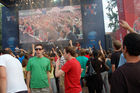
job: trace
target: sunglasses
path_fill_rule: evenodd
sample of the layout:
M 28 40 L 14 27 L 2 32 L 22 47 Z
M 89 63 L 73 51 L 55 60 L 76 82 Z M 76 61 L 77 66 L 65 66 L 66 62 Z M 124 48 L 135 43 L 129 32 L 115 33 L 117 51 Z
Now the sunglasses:
M 42 48 L 35 48 L 36 52 L 38 50 L 40 50 L 41 52 Z

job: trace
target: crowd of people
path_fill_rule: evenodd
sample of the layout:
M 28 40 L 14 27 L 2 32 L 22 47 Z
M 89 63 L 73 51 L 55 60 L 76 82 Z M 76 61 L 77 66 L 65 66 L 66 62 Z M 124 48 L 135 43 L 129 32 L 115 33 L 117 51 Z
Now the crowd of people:
M 5 48 L 4 50 L 0 50 L 0 93 L 139 93 L 140 91 L 140 56 L 139 58 L 140 52 L 140 35 L 131 28 L 126 21 L 120 21 L 120 26 L 130 31 L 124 38 L 123 44 L 117 40 L 113 41 L 113 51 L 107 51 L 103 50 L 101 41 L 98 42 L 99 46 L 99 51 L 94 47 L 87 49 L 81 48 L 80 43 L 74 46 L 72 40 L 69 41 L 69 46 L 65 47 L 66 48 L 61 49 L 54 47 L 52 48 L 51 52 L 46 52 L 42 44 L 35 44 L 37 45 L 32 44 L 32 52 L 30 53 L 22 49 L 16 47 L 13 53 L 10 48 Z
M 25 11 L 20 11 L 19 22 L 20 42 L 20 43 L 24 43 L 39 42 L 47 42 L 51 41 L 52 42 L 64 40 L 73 40 L 82 39 L 83 32 L 82 31 L 82 20 L 80 6 L 76 5 L 78 6 L 66 6 L 62 8 L 61 7 L 57 7 L 45 9 L 38 9 L 35 11 L 28 10 L 24 12 Z M 22 14 L 26 14 L 27 15 L 22 15 Z M 29 11 L 29 15 L 28 13 Z

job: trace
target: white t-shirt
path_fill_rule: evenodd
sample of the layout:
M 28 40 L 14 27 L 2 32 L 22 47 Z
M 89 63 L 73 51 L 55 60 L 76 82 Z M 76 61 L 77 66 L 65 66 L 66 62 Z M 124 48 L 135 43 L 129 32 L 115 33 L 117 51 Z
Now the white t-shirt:
M 4 66 L 6 68 L 7 78 L 7 93 L 13 93 L 21 91 L 26 91 L 27 89 L 27 87 L 25 83 L 24 78 L 22 67 L 22 66 L 19 60 L 8 54 L 3 54 L 5 55 L 1 55 L 0 58 L 0 66 Z

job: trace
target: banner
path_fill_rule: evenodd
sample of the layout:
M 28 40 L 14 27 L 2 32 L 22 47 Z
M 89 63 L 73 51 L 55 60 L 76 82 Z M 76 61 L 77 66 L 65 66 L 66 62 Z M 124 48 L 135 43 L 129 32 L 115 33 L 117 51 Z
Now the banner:
M 18 21 L 17 17 L 18 19 L 17 15 L 17 11 L 16 13 L 15 9 L 4 7 L 2 7 L 2 46 L 3 50 L 5 48 L 11 48 L 14 52 L 14 49 L 17 45 L 18 47 L 18 39 L 19 41 L 18 35 L 19 37 L 18 32 Z
M 83 0 L 82 3 L 82 8 L 83 24 L 84 36 L 85 42 L 84 40 L 83 44 L 86 48 L 94 46 L 92 45 L 94 44 L 97 49 L 98 45 L 98 41 L 101 40 L 103 48 L 105 48 L 105 33 L 104 22 L 103 11 L 102 0 Z
M 118 10 L 119 16 L 119 20 L 125 20 L 127 23 L 128 21 L 128 23 L 136 32 L 140 33 L 140 0 L 117 0 Z M 120 40 L 124 38 L 124 37 L 127 33 L 127 31 L 125 29 L 121 28 L 116 32 L 116 36 L 117 38 L 116 39 Z

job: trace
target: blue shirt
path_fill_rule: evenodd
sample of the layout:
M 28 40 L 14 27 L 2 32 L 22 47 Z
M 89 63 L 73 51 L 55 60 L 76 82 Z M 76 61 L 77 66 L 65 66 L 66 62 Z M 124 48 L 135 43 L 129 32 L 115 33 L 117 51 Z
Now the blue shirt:
M 126 59 L 124 57 L 123 53 L 121 53 L 119 63 L 118 67 L 119 67 L 125 64 L 126 63 Z
M 22 61 L 24 58 L 24 56 L 18 58 L 21 63 L 22 63 Z
M 106 64 L 109 68 L 109 69 L 108 73 L 112 73 L 112 69 L 110 68 L 112 68 L 111 61 L 110 59 L 107 59 Z

